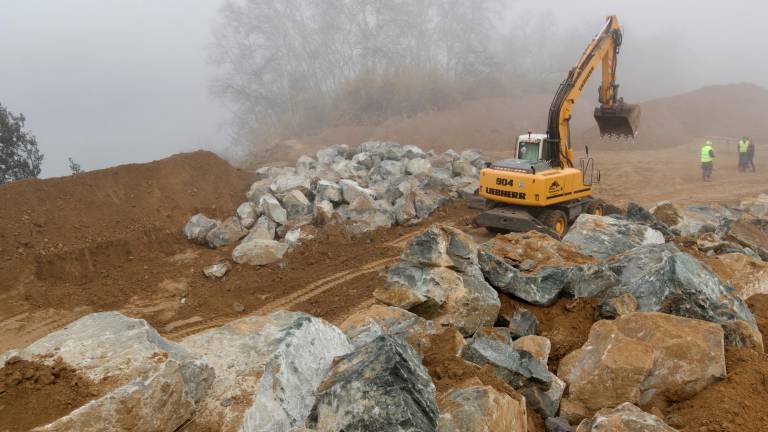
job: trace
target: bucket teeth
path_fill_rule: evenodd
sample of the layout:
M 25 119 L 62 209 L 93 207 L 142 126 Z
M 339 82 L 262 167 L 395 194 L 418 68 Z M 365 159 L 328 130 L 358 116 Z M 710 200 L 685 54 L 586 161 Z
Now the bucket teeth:
M 638 131 L 638 126 L 640 114 L 640 109 L 639 105 L 622 103 L 610 108 L 595 107 L 594 116 L 599 128 L 601 136 L 619 137 L 634 138 Z

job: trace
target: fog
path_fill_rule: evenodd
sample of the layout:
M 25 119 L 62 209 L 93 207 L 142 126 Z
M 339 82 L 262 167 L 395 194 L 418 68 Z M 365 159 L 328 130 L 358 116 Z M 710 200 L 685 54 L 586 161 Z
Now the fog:
M 216 70 L 209 62 L 212 29 L 224 0 L 0 0 L 0 102 L 12 111 L 25 113 L 28 127 L 37 137 L 44 156 L 43 177 L 68 174 L 67 157 L 71 157 L 87 170 L 162 158 L 177 152 L 203 148 L 221 149 L 229 143 L 229 114 L 220 100 L 211 97 L 210 84 Z M 674 1 L 541 0 L 534 2 L 512 0 L 499 20 L 504 27 L 529 25 L 530 46 L 539 46 L 549 37 L 549 44 L 565 43 L 575 49 L 557 62 L 567 66 L 576 60 L 587 39 L 601 27 L 605 14 L 616 13 L 626 29 L 619 73 L 624 97 L 643 101 L 717 83 L 751 82 L 768 87 L 768 63 L 759 54 L 768 43 L 768 32 L 762 25 L 768 8 L 763 1 L 732 0 L 728 2 Z

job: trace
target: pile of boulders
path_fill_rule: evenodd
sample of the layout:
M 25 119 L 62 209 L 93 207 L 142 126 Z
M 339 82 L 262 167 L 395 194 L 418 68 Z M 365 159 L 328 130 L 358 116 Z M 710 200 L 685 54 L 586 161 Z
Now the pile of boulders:
M 342 223 L 352 235 L 392 226 L 418 223 L 453 198 L 472 195 L 476 190 L 479 171 L 485 164 L 485 156 L 478 151 L 468 150 L 459 154 L 451 150 L 442 153 L 426 152 L 415 146 L 383 141 L 371 141 L 354 148 L 344 145 L 337 145 L 318 151 L 315 157 L 301 156 L 294 167 L 264 167 L 256 171 L 257 180 L 246 193 L 247 201 L 240 205 L 233 216 L 223 221 L 212 220 L 201 214 L 194 215 L 184 227 L 184 233 L 190 241 L 213 248 L 239 243 L 232 253 L 234 262 L 255 265 L 265 265 L 279 260 L 292 247 L 301 240 L 311 238 L 314 227 L 332 223 Z
M 39 430 L 174 431 L 191 421 L 198 427 L 226 431 L 338 432 L 345 430 L 472 432 L 528 431 L 531 412 L 543 418 L 548 432 L 671 432 L 659 408 L 690 398 L 726 376 L 725 348 L 732 345 L 763 352 L 763 340 L 742 294 L 707 265 L 708 260 L 741 257 L 743 264 L 744 280 L 763 274 L 762 259 L 749 253 L 733 228 L 744 222 L 763 234 L 766 215 L 761 197 L 737 210 L 695 211 L 713 216 L 697 226 L 672 204 L 662 203 L 649 212 L 635 205 L 624 215 L 603 216 L 581 215 L 562 242 L 538 233 L 500 235 L 480 245 L 464 230 L 436 223 L 408 242 L 399 262 L 386 270 L 384 283 L 373 294 L 381 303 L 355 313 L 338 327 L 305 313 L 281 311 L 265 316 L 249 316 L 171 343 L 142 321 L 111 312 L 89 315 L 23 349 L 0 354 L 0 367 L 17 358 L 51 365 L 61 361 L 94 383 L 109 383 L 93 400 Z M 561 298 L 588 298 L 598 300 L 597 315 L 585 344 L 551 364 L 552 341 L 539 334 L 540 324 L 535 314 L 520 304 L 550 305 Z M 453 367 L 478 373 L 437 390 L 455 375 L 450 368 L 427 369 L 421 359 L 434 350 L 451 360 Z M 736 251 L 701 253 L 692 237 L 712 234 L 743 249 Z M 211 238 L 217 241 L 230 235 L 224 221 Z M 504 295 L 516 300 L 514 308 L 501 309 Z M 750 285 L 749 294 L 768 292 L 763 285 Z

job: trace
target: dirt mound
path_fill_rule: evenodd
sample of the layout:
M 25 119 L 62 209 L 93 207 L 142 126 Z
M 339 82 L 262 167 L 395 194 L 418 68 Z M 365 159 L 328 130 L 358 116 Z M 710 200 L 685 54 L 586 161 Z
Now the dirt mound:
M 683 432 L 715 431 L 740 432 L 764 432 L 768 423 L 768 356 L 754 351 L 739 349 L 733 349 L 726 352 L 728 374 L 726 379 L 707 388 L 689 400 L 672 406 L 664 411 L 667 423 Z
M 68 249 L 126 237 L 150 235 L 163 230 L 178 231 L 191 214 L 203 210 L 210 217 L 229 215 L 236 206 L 242 202 L 252 175 L 229 165 L 226 161 L 207 151 L 198 151 L 193 153 L 179 154 L 152 163 L 124 165 L 60 178 L 23 180 L 0 186 L 0 258 L 32 252 L 53 253 Z
M 68 366 L 60 361 L 50 366 L 24 360 L 17 357 L 9 360 L 0 370 L 0 430 L 9 432 L 24 431 L 46 424 L 68 414 L 101 394 L 104 389 L 102 385 L 97 385 L 82 377 Z

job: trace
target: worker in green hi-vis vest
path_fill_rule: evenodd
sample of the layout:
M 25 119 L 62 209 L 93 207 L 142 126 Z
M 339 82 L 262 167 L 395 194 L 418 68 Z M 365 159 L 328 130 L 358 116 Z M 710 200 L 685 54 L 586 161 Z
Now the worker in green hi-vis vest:
M 713 167 L 714 153 L 712 141 L 708 140 L 707 139 L 701 149 L 701 156 L 700 158 L 702 170 L 702 180 L 706 182 L 707 181 L 711 181 L 711 176 Z
M 739 161 L 738 166 L 740 171 L 746 171 L 748 163 L 749 165 L 748 158 L 748 154 L 750 143 L 749 139 L 745 136 L 743 136 L 738 143 Z

